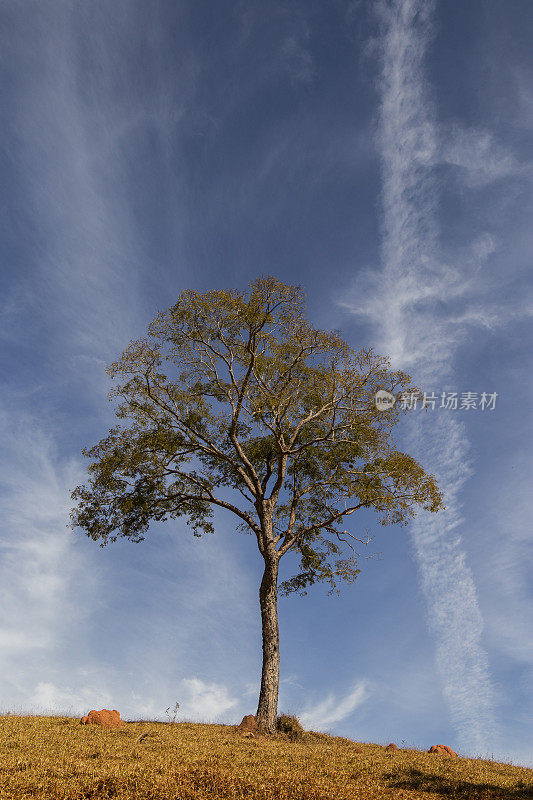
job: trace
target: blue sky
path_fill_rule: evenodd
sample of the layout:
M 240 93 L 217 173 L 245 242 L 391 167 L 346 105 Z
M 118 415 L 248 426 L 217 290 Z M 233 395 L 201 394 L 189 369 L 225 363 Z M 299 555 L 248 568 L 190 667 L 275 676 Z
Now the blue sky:
M 279 710 L 298 714 L 305 727 L 355 739 L 424 748 L 443 742 L 461 753 L 533 766 L 527 723 L 532 719 L 533 655 L 531 533 L 531 284 L 533 156 L 532 5 L 515 0 L 341 2 L 125 0 L 89 3 L 4 0 L 1 13 L 2 90 L 0 335 L 3 380 L 0 401 L 0 707 L 3 712 L 85 714 L 92 708 L 118 708 L 123 719 L 166 718 L 165 709 L 179 702 L 178 719 L 234 724 L 256 710 L 262 661 L 258 595 L 262 561 L 254 540 L 237 534 L 231 513 L 215 512 L 216 533 L 195 538 L 183 519 L 153 525 L 142 544 L 120 539 L 104 548 L 67 526 L 72 488 L 86 481 L 88 460 L 81 455 L 116 423 L 105 368 L 185 289 L 245 288 L 262 273 L 305 288 L 308 318 L 316 327 L 338 330 L 354 349 L 370 345 L 429 392 L 497 392 L 494 408 L 415 410 L 402 418 L 397 445 L 419 458 L 446 492 L 447 510 L 439 515 L 420 514 L 409 527 L 379 527 L 370 513 L 352 522 L 353 531 L 373 534 L 357 582 L 328 597 L 329 583 L 279 599 L 281 670 Z M 290 553 L 281 560 L 280 581 L 296 573 L 298 557 Z

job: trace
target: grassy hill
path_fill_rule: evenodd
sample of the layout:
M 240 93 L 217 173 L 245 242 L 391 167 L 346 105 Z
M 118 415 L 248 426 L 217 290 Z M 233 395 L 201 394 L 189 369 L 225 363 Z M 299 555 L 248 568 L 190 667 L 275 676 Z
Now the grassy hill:
M 9 714 L 0 716 L 0 800 L 44 799 L 51 800 L 76 800 L 110 798 L 145 800 L 314 800 L 357 800 L 459 798 L 470 800 L 519 800 L 533 797 L 533 770 L 513 765 L 478 759 L 444 757 L 408 748 L 389 753 L 379 744 L 359 742 L 315 732 L 305 732 L 302 741 L 291 741 L 286 734 L 250 739 L 237 735 L 235 726 L 187 722 L 171 723 L 148 721 L 127 722 L 123 729 L 107 730 L 93 725 L 81 726 L 78 717 L 52 716 L 19 716 Z

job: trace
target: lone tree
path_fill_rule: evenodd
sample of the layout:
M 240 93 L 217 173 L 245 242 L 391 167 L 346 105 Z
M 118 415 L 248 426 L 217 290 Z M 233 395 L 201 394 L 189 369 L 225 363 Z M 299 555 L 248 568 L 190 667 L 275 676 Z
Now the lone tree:
M 303 291 L 269 276 L 252 281 L 249 293 L 235 291 L 183 292 L 174 307 L 158 314 L 148 328 L 148 338 L 133 340 L 119 359 L 106 370 L 110 377 L 123 379 L 107 396 L 123 398 L 116 417 L 131 420 L 129 428 L 114 427 L 100 443 L 82 454 L 99 459 L 88 467 L 90 489 L 78 486 L 70 496 L 80 504 L 71 512 L 71 528 L 80 527 L 94 540 L 103 539 L 102 548 L 113 531 L 140 543 L 151 521 L 186 516 L 196 536 L 213 531 L 213 506 L 229 510 L 241 521 L 236 530 L 255 535 L 265 565 L 259 591 L 262 626 L 262 677 L 257 713 L 258 725 L 266 732 L 275 732 L 279 682 L 279 636 L 276 595 L 303 589 L 317 580 L 328 580 L 335 590 L 335 576 L 353 582 L 359 573 L 354 547 L 345 537 L 365 541 L 342 528 L 343 518 L 364 507 L 376 511 L 382 524 L 405 524 L 418 506 L 434 512 L 442 508 L 442 497 L 434 479 L 412 457 L 394 449 L 390 431 L 401 413 L 397 405 L 386 411 L 377 410 L 374 398 L 376 390 L 413 391 L 408 374 L 391 371 L 389 361 L 366 348 L 355 353 L 337 334 L 314 329 L 303 317 Z M 280 558 L 289 551 L 300 552 L 300 573 L 277 586 Z M 349 546 L 355 555 L 330 566 L 326 555 L 342 551 L 326 534 Z M 219 488 L 231 488 L 235 503 L 221 498 Z

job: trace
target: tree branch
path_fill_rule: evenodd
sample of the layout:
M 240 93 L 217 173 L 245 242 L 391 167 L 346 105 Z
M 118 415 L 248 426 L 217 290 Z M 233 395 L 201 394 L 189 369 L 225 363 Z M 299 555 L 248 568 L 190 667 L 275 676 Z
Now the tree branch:
M 304 529 L 300 531 L 296 535 L 292 536 L 288 539 L 286 539 L 278 551 L 280 558 L 288 550 L 297 539 L 314 530 L 318 530 L 332 524 L 332 523 L 341 518 L 354 512 L 366 504 L 362 502 L 357 505 L 340 512 L 337 514 L 332 516 L 328 519 Z
M 169 413 L 177 420 L 177 423 L 187 429 L 186 435 L 199 438 L 210 446 L 206 446 L 195 442 L 195 444 L 200 450 L 208 455 L 214 456 L 226 461 L 234 468 L 243 479 L 254 496 L 256 488 L 246 473 L 241 466 L 233 461 L 227 454 L 215 447 L 209 439 L 203 436 L 186 423 L 178 413 L 174 411 L 155 397 L 150 389 L 150 382 L 146 373 L 147 392 L 152 401 Z M 155 385 L 159 387 L 158 383 L 154 381 Z

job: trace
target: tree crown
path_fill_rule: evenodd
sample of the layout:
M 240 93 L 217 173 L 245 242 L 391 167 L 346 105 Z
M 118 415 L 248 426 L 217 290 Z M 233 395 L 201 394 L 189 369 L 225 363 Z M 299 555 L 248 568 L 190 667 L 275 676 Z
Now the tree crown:
M 280 586 L 281 593 L 300 590 L 317 579 L 327 579 L 335 586 L 334 575 L 353 581 L 358 573 L 356 558 L 337 561 L 334 572 L 326 560 L 326 554 L 311 546 L 317 539 L 331 553 L 340 553 L 339 547 L 325 538 L 327 532 L 354 549 L 342 536 L 364 541 L 339 527 L 344 517 L 363 507 L 375 510 L 382 525 L 407 523 L 418 507 L 434 512 L 444 507 L 436 481 L 410 456 L 395 449 L 391 434 L 401 412 L 397 405 L 385 412 L 377 409 L 373 398 L 379 388 L 395 393 L 417 390 L 406 373 L 390 370 L 390 362 L 367 348 L 356 352 L 335 332 L 318 331 L 303 316 L 304 296 L 299 286 L 288 286 L 269 276 L 252 281 L 249 294 L 231 290 L 182 293 L 173 307 L 158 314 L 148 328 L 148 337 L 133 341 L 106 373 L 121 382 L 107 396 L 121 398 L 116 417 L 132 421 L 128 428 L 114 427 L 106 438 L 83 455 L 99 459 L 88 467 L 91 488 L 77 486 L 71 497 L 81 501 L 71 515 L 71 527 L 79 526 L 104 547 L 112 531 L 139 543 L 150 522 L 185 515 L 194 532 L 212 532 L 213 505 L 232 511 L 240 520 L 239 531 L 255 534 L 263 557 L 278 560 L 290 549 L 301 553 L 301 573 Z M 228 487 L 245 499 L 237 505 L 220 496 L 219 488 Z

